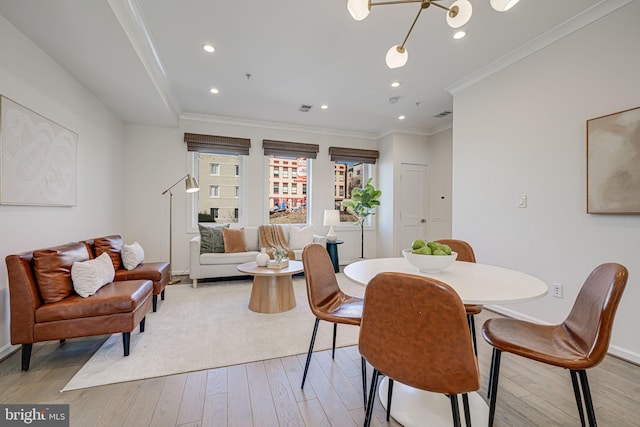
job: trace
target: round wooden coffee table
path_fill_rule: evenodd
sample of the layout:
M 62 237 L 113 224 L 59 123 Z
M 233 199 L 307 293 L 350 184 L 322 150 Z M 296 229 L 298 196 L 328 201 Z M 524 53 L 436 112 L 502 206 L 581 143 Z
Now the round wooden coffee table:
M 292 275 L 304 271 L 302 262 L 298 261 L 289 261 L 288 267 L 277 269 L 257 266 L 257 262 L 253 261 L 238 265 L 237 268 L 240 272 L 254 276 L 253 285 L 249 305 L 249 309 L 255 312 L 262 313 L 278 313 L 291 310 L 296 307 L 296 303 L 292 280 Z

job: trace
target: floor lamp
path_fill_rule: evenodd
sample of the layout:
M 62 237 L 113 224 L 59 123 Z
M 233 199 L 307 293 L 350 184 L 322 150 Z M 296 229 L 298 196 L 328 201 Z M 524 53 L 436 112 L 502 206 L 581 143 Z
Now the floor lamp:
M 185 191 L 188 193 L 192 193 L 200 191 L 197 180 L 188 174 L 181 178 L 175 183 L 162 193 L 162 196 L 168 192 L 170 196 L 170 207 L 169 230 L 169 265 L 170 279 L 169 284 L 174 284 L 179 282 L 179 280 L 174 280 L 172 270 L 172 222 L 173 200 L 173 194 L 171 190 L 184 179 L 185 181 Z

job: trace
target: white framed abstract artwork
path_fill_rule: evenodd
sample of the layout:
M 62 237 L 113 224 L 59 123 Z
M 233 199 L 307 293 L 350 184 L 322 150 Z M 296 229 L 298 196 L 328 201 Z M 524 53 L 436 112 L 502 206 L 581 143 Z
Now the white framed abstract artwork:
M 0 177 L 0 203 L 4 205 L 69 206 L 77 206 L 77 154 L 78 134 L 5 97 L 0 98 L 0 144 L 1 148 Z
M 596 214 L 640 214 L 640 107 L 587 120 L 587 213 Z

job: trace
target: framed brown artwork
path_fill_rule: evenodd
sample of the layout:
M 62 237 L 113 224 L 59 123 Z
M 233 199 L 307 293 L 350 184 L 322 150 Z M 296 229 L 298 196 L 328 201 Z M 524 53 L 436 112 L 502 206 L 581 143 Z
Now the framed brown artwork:
M 587 120 L 587 213 L 596 214 L 640 214 L 640 107 Z

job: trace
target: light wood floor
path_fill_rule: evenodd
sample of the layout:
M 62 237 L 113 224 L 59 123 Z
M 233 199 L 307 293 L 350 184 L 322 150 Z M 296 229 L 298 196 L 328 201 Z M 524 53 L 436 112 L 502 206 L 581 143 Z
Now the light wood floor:
M 239 426 L 358 426 L 363 424 L 363 403 L 361 390 L 360 357 L 356 346 L 338 349 L 334 361 L 329 351 L 317 352 L 313 359 L 305 389 L 299 389 L 306 355 L 294 356 L 234 366 L 61 393 L 59 391 L 101 345 L 106 337 L 67 340 L 64 344 L 53 342 L 34 345 L 30 372 L 20 372 L 20 353 L 15 353 L 0 363 L 0 403 L 44 404 L 69 403 L 71 426 Z M 502 361 L 496 426 L 579 426 L 579 422 L 568 372 L 505 354 Z M 588 372 L 599 426 L 640 426 L 640 367 L 609 356 L 597 367 Z M 479 360 L 482 376 L 482 394 L 486 396 L 486 387 L 491 348 L 480 339 L 479 344 Z M 382 405 L 377 401 L 373 426 L 399 426 L 397 422 L 386 423 Z M 479 326 L 486 318 L 499 316 L 486 310 L 476 319 Z M 184 351 L 199 351 L 195 348 Z

